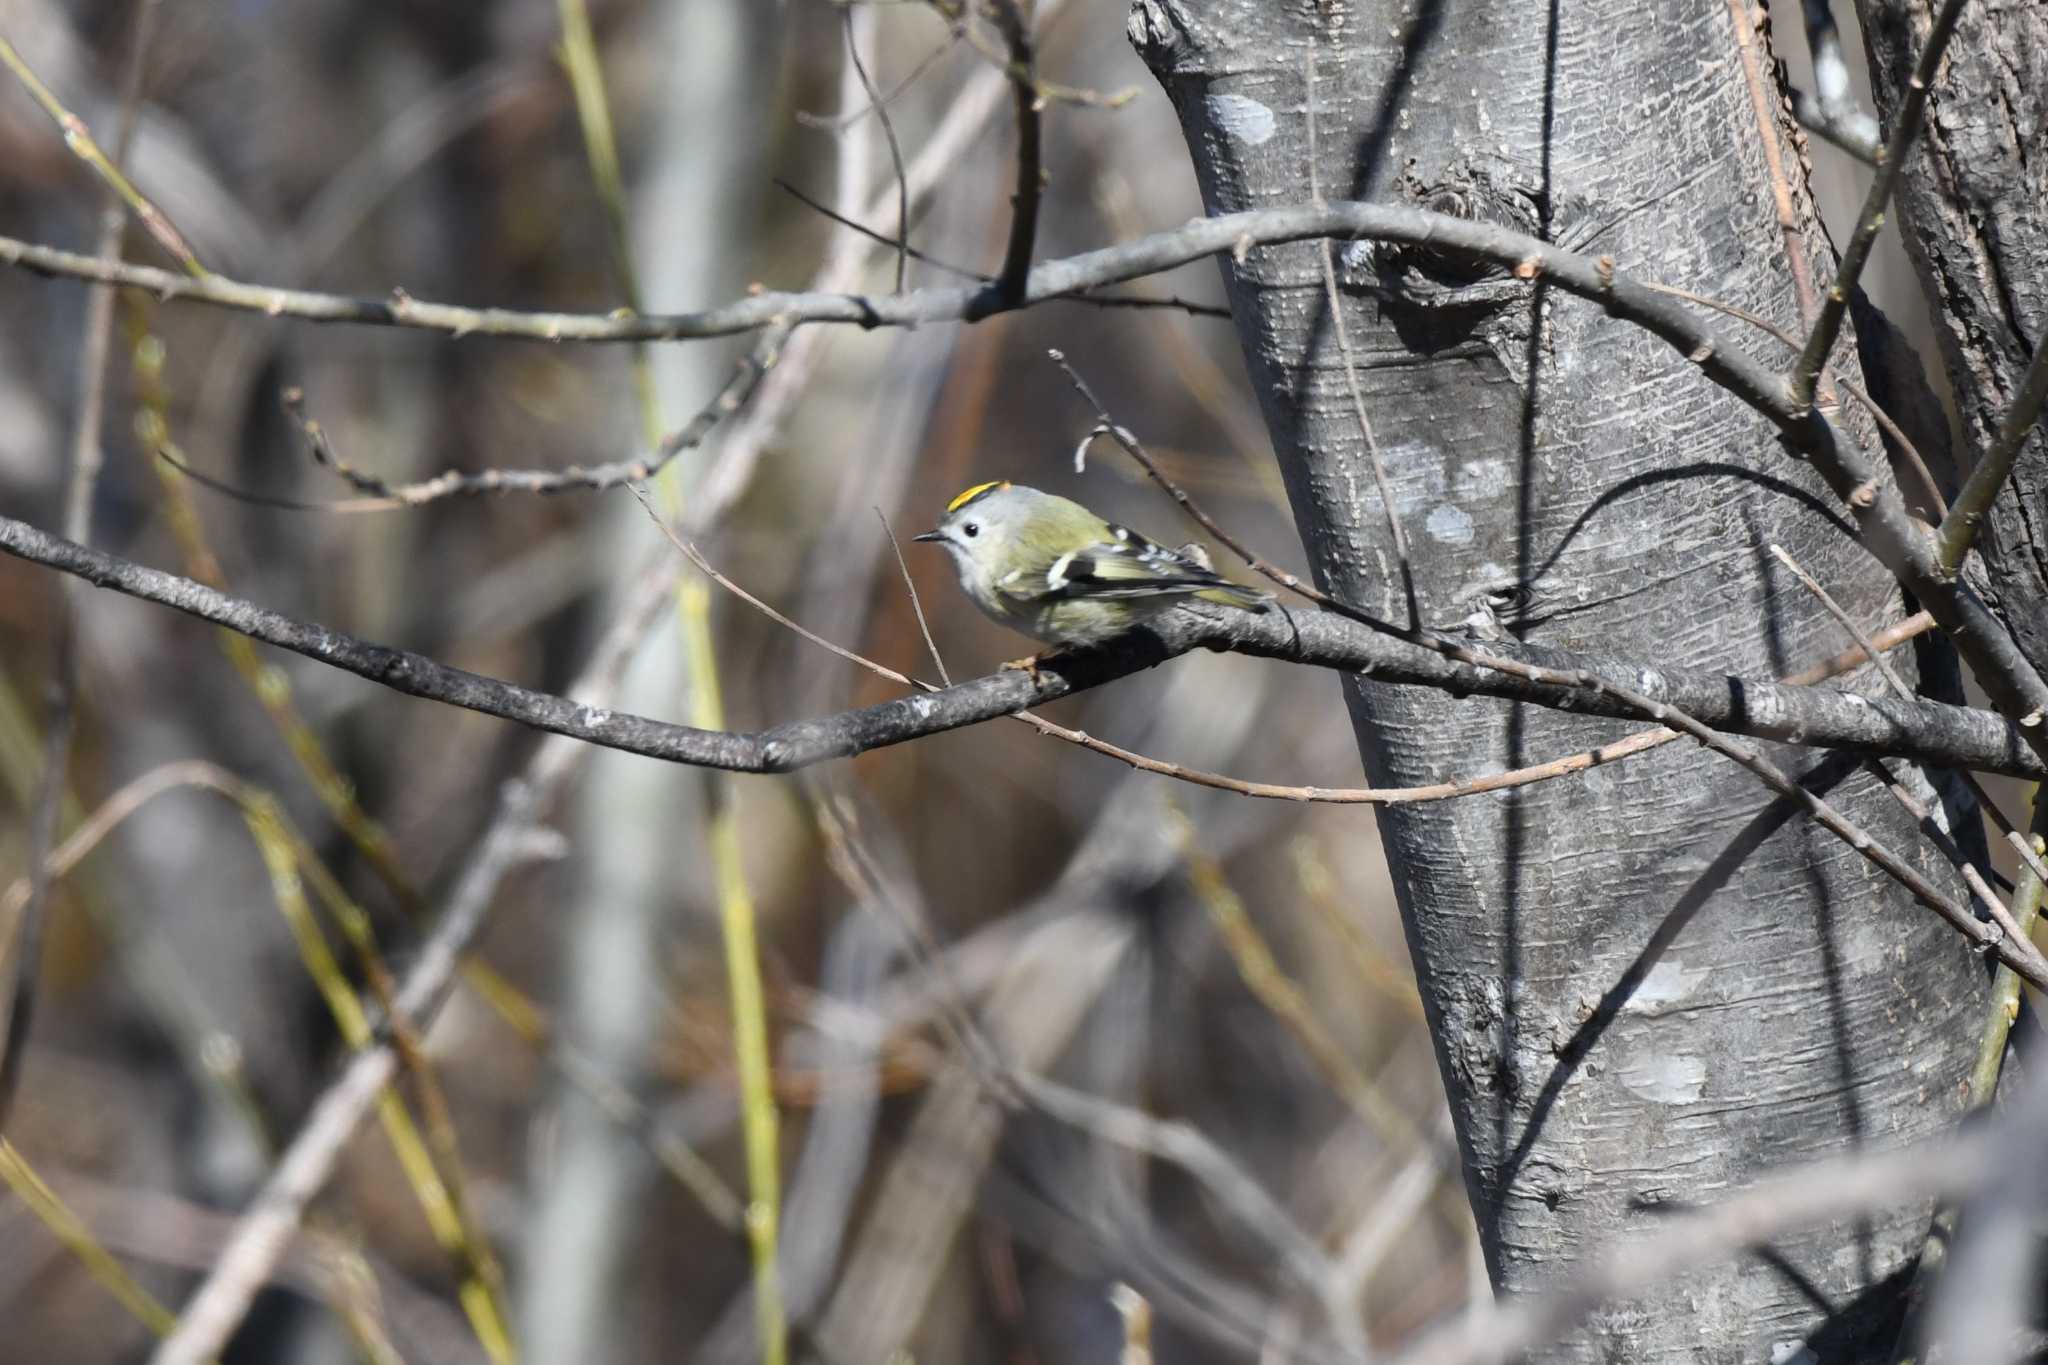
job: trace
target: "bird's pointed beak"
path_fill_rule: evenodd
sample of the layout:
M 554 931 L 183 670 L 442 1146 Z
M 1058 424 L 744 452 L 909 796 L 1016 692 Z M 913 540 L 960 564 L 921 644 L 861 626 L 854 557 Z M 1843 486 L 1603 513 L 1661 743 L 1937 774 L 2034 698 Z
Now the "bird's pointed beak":
M 933 530 L 915 535 L 911 538 L 917 542 L 939 542 L 945 539 L 941 531 Z

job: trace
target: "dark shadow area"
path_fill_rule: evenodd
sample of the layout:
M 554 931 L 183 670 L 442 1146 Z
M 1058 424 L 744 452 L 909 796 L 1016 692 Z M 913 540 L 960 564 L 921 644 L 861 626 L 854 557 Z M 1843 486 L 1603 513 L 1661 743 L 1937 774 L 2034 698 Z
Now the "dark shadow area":
M 1917 1259 L 1849 1300 L 1830 1309 L 1828 1318 L 1806 1338 L 1805 1345 L 1816 1359 L 1823 1361 L 1890 1363 L 1894 1360 L 1891 1350 L 1904 1324 L 1909 1287 L 1917 1267 Z M 1791 1274 L 1791 1267 L 1778 1257 L 1768 1263 Z
M 1379 175 L 1397 120 L 1400 100 L 1411 91 L 1414 73 L 1441 27 L 1444 0 L 1424 0 L 1401 38 L 1401 46 L 1394 67 L 1378 85 L 1379 99 L 1368 124 L 1356 141 L 1351 178 L 1341 197 L 1352 200 L 1366 200 L 1373 180 Z M 1332 324 L 1328 298 L 1321 298 L 1302 355 L 1309 359 L 1320 353 Z M 1297 407 L 1304 407 L 1313 366 L 1306 363 L 1292 379 L 1292 399 Z M 1318 84 L 1304 92 L 1319 114 L 1323 111 Z
M 1769 549 L 1770 536 L 1758 523 L 1755 504 L 1745 504 L 1742 509 L 1744 527 L 1751 550 L 1755 577 L 1761 584 L 1775 584 L 1787 573 Z M 1773 610 L 1759 613 L 1769 671 L 1772 677 L 1783 677 L 1792 671 L 1791 655 L 1784 637 L 1782 614 Z
M 1812 1359 L 1832 1365 L 1894 1365 L 1891 1349 L 1906 1321 L 1909 1292 L 1918 1263 L 1905 1266 L 1851 1299 L 1839 1302 L 1833 1299 L 1782 1250 L 1767 1244 L 1749 1247 L 1746 1251 L 1792 1288 L 1825 1319 L 1803 1342 Z M 1672 1202 L 1638 1204 L 1633 1211 L 1651 1215 L 1689 1212 L 1689 1205 Z
M 1344 197 L 1355 200 L 1365 199 L 1380 172 L 1397 119 L 1400 100 L 1411 92 L 1414 72 L 1440 30 L 1445 7 L 1442 0 L 1423 0 L 1401 38 L 1401 48 L 1394 67 L 1379 86 L 1379 100 L 1370 123 L 1359 138 L 1352 177 Z
M 1529 566 L 1533 555 L 1534 493 L 1542 348 L 1543 284 L 1540 280 L 1532 296 L 1524 369 L 1527 379 L 1518 428 L 1519 469 L 1516 517 L 1516 578 L 1521 584 L 1533 581 Z M 1482 1208 L 1476 1200 L 1484 1241 L 1490 1246 L 1499 1244 L 1499 1221 L 1514 1175 L 1528 1154 L 1542 1114 L 1546 1114 L 1562 1089 L 1562 1081 L 1539 1096 L 1538 1109 L 1509 1157 L 1497 1172 L 1493 1196 Z M 1552 0 L 1546 10 L 1542 136 L 1541 237 L 1548 238 L 1547 204 L 1554 114 L 1558 24 L 1557 1 Z M 1495 1151 L 1506 1149 L 1519 1089 L 1516 1036 L 1520 1010 L 1511 997 L 1504 1004 L 1501 1029 L 1502 1059 L 1518 1082 L 1495 1095 Z M 1510 875 L 1504 893 L 1504 980 L 1511 983 L 1522 979 L 1521 876 Z M 1523 869 L 1528 838 L 1521 801 L 1515 801 L 1506 810 L 1505 867 Z M 1508 716 L 1507 761 L 1511 766 L 1526 763 L 1525 708 L 1515 705 Z
M 1804 871 L 1814 905 L 1817 943 L 1822 959 L 1822 983 L 1825 991 L 1838 1100 L 1837 1107 L 1848 1146 L 1853 1150 L 1863 1150 L 1868 1133 L 1862 1105 L 1858 1096 L 1849 1009 L 1842 986 L 1844 965 L 1841 959 L 1833 897 L 1817 862 L 1820 853 L 1816 842 L 1834 837 L 1810 823 L 1805 826 L 1810 854 Z M 1859 1281 L 1870 1283 L 1877 1275 L 1873 1229 L 1868 1217 L 1855 1220 L 1853 1236 L 1856 1245 Z

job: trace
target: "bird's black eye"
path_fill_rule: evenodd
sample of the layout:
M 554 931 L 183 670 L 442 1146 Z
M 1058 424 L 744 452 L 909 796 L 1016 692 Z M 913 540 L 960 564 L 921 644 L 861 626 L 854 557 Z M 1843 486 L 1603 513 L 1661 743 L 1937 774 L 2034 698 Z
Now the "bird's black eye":
M 980 528 L 976 523 L 971 522 L 963 524 L 962 531 L 967 537 L 972 538 L 977 536 Z

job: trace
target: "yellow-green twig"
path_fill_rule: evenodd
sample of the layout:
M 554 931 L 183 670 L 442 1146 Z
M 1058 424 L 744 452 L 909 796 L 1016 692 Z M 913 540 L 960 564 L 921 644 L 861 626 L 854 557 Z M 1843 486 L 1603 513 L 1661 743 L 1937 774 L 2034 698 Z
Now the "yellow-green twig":
M 175 1315 L 143 1289 L 79 1219 L 34 1172 L 11 1142 L 0 1137 L 0 1178 L 130 1314 L 161 1338 L 175 1326 Z
M 379 1099 L 380 1114 L 433 1233 L 461 1269 L 460 1298 L 481 1343 L 496 1362 L 514 1360 L 495 1257 L 469 1209 L 462 1163 L 439 1087 L 418 1050 L 400 1044 L 401 1057 L 420 1080 L 436 1141 L 425 1142 L 395 1090 Z M 297 708 L 286 672 L 265 660 L 248 638 L 224 630 L 217 635 L 225 655 L 272 720 L 325 807 L 410 909 L 422 904 L 404 876 L 385 832 L 360 808 L 353 791 Z M 138 397 L 137 432 L 146 453 L 170 453 L 176 460 L 151 459 L 165 497 L 165 513 L 191 574 L 211 584 L 224 583 L 224 574 L 205 537 L 186 478 L 175 465 L 184 461 L 170 434 L 163 344 L 147 332 L 143 303 L 129 299 L 128 321 Z M 301 952 L 352 1048 L 370 1041 L 366 1022 L 355 1028 L 343 1013 L 342 997 L 361 1015 L 351 991 L 322 945 L 319 957 L 301 934 Z M 251 828 L 270 861 L 263 820 L 252 818 Z M 280 883 L 280 907 L 298 931 Z M 339 888 L 322 870 L 323 885 Z
M 787 1355 L 787 1329 L 777 1266 L 779 1199 L 779 1117 L 775 1103 L 755 911 L 743 869 L 733 778 L 698 772 L 688 779 L 701 783 L 708 826 L 706 832 L 720 912 L 740 1087 L 749 1197 L 745 1220 L 754 1275 L 756 1327 L 763 1365 L 784 1365 Z M 610 232 L 618 275 L 630 309 L 642 311 L 632 256 L 624 192 L 602 70 L 583 0 L 560 0 L 563 64 L 572 86 L 595 184 Z M 725 719 L 710 620 L 710 590 L 700 579 L 679 583 L 676 605 L 694 725 L 723 730 Z M 646 445 L 658 449 L 665 427 L 645 347 L 634 346 L 632 364 Z M 655 479 L 666 518 L 680 523 L 684 504 L 679 465 L 670 462 Z
M 481 1344 L 494 1362 L 504 1365 L 516 1360 L 499 1290 L 492 1273 L 496 1263 L 466 1223 L 428 1145 L 394 1087 L 387 1087 L 377 1102 L 380 1120 L 432 1232 L 459 1272 L 458 1297 Z M 345 1042 L 352 1048 L 366 1047 L 374 1038 L 370 1022 L 318 925 L 305 894 L 300 851 L 305 846 L 289 826 L 273 797 L 249 790 L 240 799 L 244 817 L 269 873 L 276 902 L 298 945 L 304 965 L 326 1001 Z M 312 874 L 317 883 L 334 894 L 339 887 L 322 867 Z M 422 1064 L 413 1074 L 425 1077 Z
M 58 127 L 69 150 L 92 169 L 190 276 L 201 279 L 208 273 L 176 227 L 160 209 L 146 198 L 97 144 L 83 120 L 64 106 L 27 64 L 16 49 L 4 36 L 0 36 L 0 62 L 9 68 Z

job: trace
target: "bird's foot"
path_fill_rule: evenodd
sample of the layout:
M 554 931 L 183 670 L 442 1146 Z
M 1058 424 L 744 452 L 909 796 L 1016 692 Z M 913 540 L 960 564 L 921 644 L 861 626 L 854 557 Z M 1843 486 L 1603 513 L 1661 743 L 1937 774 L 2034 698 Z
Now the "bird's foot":
M 1001 666 L 1002 671 L 1022 671 L 1028 673 L 1034 685 L 1040 682 L 1041 667 L 1045 664 L 1056 661 L 1065 656 L 1065 650 L 1055 648 L 1042 651 L 1033 655 L 1018 659 L 1004 662 Z

